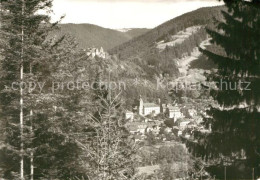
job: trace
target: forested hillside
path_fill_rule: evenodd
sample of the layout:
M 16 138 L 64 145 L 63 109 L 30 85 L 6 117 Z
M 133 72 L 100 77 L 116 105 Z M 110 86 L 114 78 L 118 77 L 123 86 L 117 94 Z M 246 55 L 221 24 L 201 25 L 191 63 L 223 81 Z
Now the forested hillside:
M 212 23 L 212 21 L 222 18 L 221 10 L 223 10 L 226 8 L 223 6 L 219 6 L 215 7 L 211 7 L 201 8 L 195 11 L 191 12 L 185 14 L 168 21 L 145 34 L 137 38 L 132 40 L 112 49 L 110 52 L 114 54 L 117 54 L 123 59 L 127 58 L 131 56 L 135 53 L 139 53 L 150 47 L 153 43 L 161 39 L 162 39 L 169 34 L 176 34 L 177 32 L 189 27 L 199 25 L 206 25 Z
M 125 81 L 132 88 L 127 88 L 125 92 L 126 101 L 128 105 L 133 104 L 135 97 L 136 99 L 139 93 L 153 101 L 159 97 L 164 100 L 168 95 L 169 89 L 158 89 L 158 79 L 163 82 L 182 81 L 180 82 L 188 81 L 194 83 L 205 81 L 204 71 L 214 69 L 215 67 L 214 63 L 206 58 L 199 50 L 198 47 L 210 46 L 210 37 L 207 35 L 206 28 L 216 29 L 215 21 L 223 19 L 221 11 L 226 10 L 224 6 L 219 6 L 215 7 L 202 8 L 175 18 L 151 30 L 145 34 L 135 38 L 109 51 L 118 67 L 113 71 L 120 79 Z
M 147 77 L 152 77 L 160 75 L 164 76 L 177 77 L 179 76 L 178 65 L 178 60 L 186 56 L 190 56 L 193 51 L 194 53 L 196 47 L 201 43 L 208 38 L 204 27 L 208 27 L 215 28 L 214 23 L 218 20 L 223 19 L 221 11 L 226 9 L 224 6 L 213 7 L 201 8 L 197 10 L 183 15 L 173 19 L 140 36 L 114 48 L 109 51 L 112 54 L 116 55 L 121 60 L 135 61 L 144 71 Z
M 131 29 L 125 32 L 125 34 L 126 34 L 132 38 L 130 39 L 137 37 L 146 33 L 151 29 L 143 28 L 134 28 L 132 29 Z
M 92 46 L 97 47 L 102 47 L 106 50 L 110 49 L 121 44 L 126 42 L 132 39 L 133 38 L 143 34 L 149 30 L 147 29 L 132 29 L 126 32 L 122 32 L 115 30 L 101 27 L 96 25 L 88 24 L 60 24 L 61 29 L 56 33 L 60 35 L 63 34 L 68 34 L 75 38 L 78 43 L 79 43 L 79 47 L 85 49 Z

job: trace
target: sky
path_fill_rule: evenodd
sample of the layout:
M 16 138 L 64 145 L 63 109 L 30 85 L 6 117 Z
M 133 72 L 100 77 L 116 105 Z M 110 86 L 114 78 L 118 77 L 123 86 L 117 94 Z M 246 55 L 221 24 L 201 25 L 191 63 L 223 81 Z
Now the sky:
M 216 0 L 53 0 L 53 6 L 54 14 L 52 14 L 53 20 L 57 20 L 61 15 L 66 15 L 62 22 L 63 23 L 73 23 L 77 24 L 82 23 L 88 23 L 98 25 L 103 27 L 112 29 L 133 28 L 153 28 L 173 18 L 183 14 L 197 9 L 201 7 L 214 6 L 224 4 Z

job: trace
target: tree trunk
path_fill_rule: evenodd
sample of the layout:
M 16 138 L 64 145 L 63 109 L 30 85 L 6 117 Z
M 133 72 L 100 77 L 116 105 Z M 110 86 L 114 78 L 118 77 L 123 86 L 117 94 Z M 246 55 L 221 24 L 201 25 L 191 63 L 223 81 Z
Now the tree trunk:
M 20 154 L 21 158 L 20 163 L 20 179 L 23 180 L 24 180 L 24 157 L 23 153 L 24 153 L 23 134 L 23 89 L 21 85 L 20 88 L 20 136 L 21 134 Z M 23 21 L 22 23 L 22 27 L 21 38 L 22 42 L 21 49 L 21 57 L 20 74 L 20 79 L 22 83 L 24 78 L 23 75 L 24 71 L 23 62 L 24 51 L 23 47 L 24 39 L 24 32 Z M 22 15 L 24 15 L 24 7 L 25 5 L 24 0 L 22 0 Z
M 30 158 L 30 179 L 33 180 L 34 178 L 34 158 L 33 147 L 31 147 Z M 34 111 L 30 110 L 30 125 L 31 123 L 30 130 L 31 138 L 33 138 L 33 118 L 32 120 L 33 116 L 33 112 Z
M 34 159 L 33 144 L 33 111 L 31 108 L 30 113 L 30 129 L 31 145 L 30 160 L 30 180 L 33 180 L 34 178 Z M 30 75 L 34 75 L 32 73 L 32 64 L 31 62 L 29 66 L 30 70 Z

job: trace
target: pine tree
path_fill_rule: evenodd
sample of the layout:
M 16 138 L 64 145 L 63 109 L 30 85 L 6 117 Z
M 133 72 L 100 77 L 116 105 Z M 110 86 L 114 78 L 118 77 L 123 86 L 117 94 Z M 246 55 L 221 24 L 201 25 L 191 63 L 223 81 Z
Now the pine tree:
M 6 137 L 9 142 L 7 150 L 11 150 L 15 154 L 20 156 L 20 179 L 24 179 L 24 154 L 25 156 L 24 143 L 25 139 L 24 132 L 24 128 L 25 118 L 24 114 L 26 110 L 24 102 L 25 95 L 24 88 L 20 85 L 19 95 L 15 92 L 11 92 L 11 83 L 17 82 L 24 83 L 25 79 L 25 76 L 29 69 L 27 65 L 32 63 L 36 57 L 33 53 L 36 53 L 36 49 L 31 46 L 36 44 L 29 42 L 40 39 L 29 38 L 36 32 L 34 28 L 38 26 L 41 21 L 45 21 L 47 16 L 35 15 L 37 16 L 29 16 L 45 6 L 46 5 L 39 5 L 39 1 L 34 3 L 23 0 L 21 1 L 1 1 L 1 29 L 3 57 L 2 62 L 1 60 L 3 73 L 2 78 L 1 99 L 3 103 L 3 116 L 6 121 L 6 131 L 9 132 Z M 19 127 L 17 126 L 16 121 L 18 110 L 18 103 L 19 105 Z M 16 139 L 19 143 L 19 147 L 17 147 Z M 38 28 L 38 33 L 41 33 L 41 29 Z M 18 139 L 13 137 L 13 135 L 17 135 Z M 39 38 L 41 36 L 33 36 Z M 39 7 L 36 7 L 38 3 Z
M 135 157 L 136 146 L 128 131 L 125 126 L 126 122 L 123 115 L 123 110 L 121 106 L 120 93 L 111 92 L 106 85 L 102 85 L 101 75 L 105 71 L 99 71 L 95 79 L 95 83 L 92 92 L 92 97 L 90 106 L 92 107 L 86 119 L 85 117 L 85 127 L 83 133 L 77 139 L 78 144 L 80 144 L 83 151 L 82 158 L 84 160 L 88 176 L 91 179 L 99 180 L 101 179 L 105 180 L 112 179 L 130 179 L 135 177 L 134 159 Z
M 72 152 L 76 153 L 77 147 L 75 143 L 64 133 L 71 126 L 69 118 L 65 118 L 62 114 L 65 105 L 59 105 L 57 110 L 53 106 L 65 101 L 65 97 L 72 96 L 71 94 L 63 94 L 59 96 L 49 92 L 50 87 L 53 80 L 62 80 L 54 75 L 65 69 L 63 64 L 72 65 L 72 60 L 81 59 L 81 55 L 75 57 L 75 46 L 70 42 L 68 47 L 61 43 L 65 38 L 56 39 L 52 43 L 49 39 L 50 32 L 57 28 L 57 23 L 50 24 L 50 18 L 48 14 L 38 14 L 40 10 L 48 12 L 52 5 L 52 0 L 25 0 L 5 1 L 1 0 L 1 5 L 1 64 L 1 87 L 0 91 L 1 113 L 1 119 L 3 139 L 3 145 L 0 150 L 1 157 L 1 161 L 0 165 L 3 172 L 1 176 L 8 179 L 38 179 L 43 178 L 47 179 L 64 177 L 69 178 L 78 173 L 76 167 L 72 168 L 75 156 L 71 156 Z M 19 86 L 20 83 L 27 85 L 31 82 L 40 83 L 46 82 L 42 92 L 38 89 L 32 92 Z M 68 113 L 73 114 L 73 109 L 70 109 Z M 48 164 L 53 161 L 53 167 Z M 21 88 L 18 92 L 15 88 Z M 67 78 L 66 81 L 71 80 Z M 61 129 L 63 131 L 56 131 Z
M 260 136 L 259 132 L 260 126 L 259 98 L 260 58 L 260 43 L 259 39 L 260 33 L 260 19 L 259 2 L 255 1 L 250 2 L 242 1 L 225 1 L 228 8 L 228 12 L 222 12 L 225 20 L 218 25 L 218 31 L 208 30 L 208 32 L 212 38 L 212 44 L 222 48 L 222 54 L 213 49 L 209 50 L 200 49 L 204 54 L 218 65 L 218 72 L 209 76 L 209 81 L 214 81 L 218 88 L 212 89 L 210 93 L 218 104 L 212 106 L 208 112 L 208 117 L 204 119 L 204 124 L 212 127 L 212 132 L 208 134 L 198 133 L 197 136 L 198 143 L 195 147 L 201 155 L 206 159 L 219 159 L 223 162 L 233 164 L 236 160 L 246 158 L 246 165 L 250 168 L 259 168 L 260 160 Z
M 80 165 L 77 161 L 80 151 L 74 139 L 75 134 L 80 130 L 78 121 L 79 121 L 82 115 L 84 109 L 81 100 L 85 100 L 88 97 L 84 90 L 79 91 L 76 89 L 68 89 L 67 84 L 71 82 L 75 84 L 80 72 L 79 68 L 87 64 L 85 60 L 86 54 L 76 50 L 77 46 L 74 41 L 74 40 L 68 37 L 63 37 L 62 42 L 58 42 L 55 40 L 50 40 L 51 47 L 46 48 L 52 62 L 49 62 L 50 66 L 48 70 L 51 71 L 49 76 L 44 77 L 45 84 L 44 93 L 40 95 L 42 96 L 37 98 L 38 103 L 36 103 L 37 111 L 35 112 L 33 145 L 35 153 L 35 166 L 37 167 L 35 170 L 35 179 L 41 179 L 73 179 L 76 177 L 85 177 Z M 87 78 L 86 74 L 83 78 Z

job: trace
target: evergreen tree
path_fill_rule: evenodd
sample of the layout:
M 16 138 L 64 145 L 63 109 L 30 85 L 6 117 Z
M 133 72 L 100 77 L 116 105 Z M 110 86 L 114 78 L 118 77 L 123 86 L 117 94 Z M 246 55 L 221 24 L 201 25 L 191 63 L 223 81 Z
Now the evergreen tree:
M 81 51 L 76 50 L 77 46 L 74 41 L 74 40 L 65 36 L 60 44 L 55 39 L 51 46 L 46 50 L 49 54 L 51 60 L 49 69 L 51 72 L 48 77 L 44 77 L 45 83 L 44 93 L 38 98 L 37 109 L 35 116 L 34 130 L 33 145 L 35 148 L 35 166 L 37 167 L 35 170 L 35 178 L 38 179 L 74 179 L 77 177 L 86 177 L 83 168 L 79 162 L 80 149 L 75 141 L 75 136 L 81 129 L 79 120 L 81 120 L 87 106 L 85 102 L 88 102 L 88 92 L 81 89 L 80 85 L 76 87 L 76 82 L 82 82 L 83 78 L 87 79 L 89 73 L 82 73 L 82 68 L 87 67 L 86 54 Z M 54 40 L 50 40 L 51 43 Z
M 26 136 L 27 127 L 25 122 L 28 118 L 29 104 L 25 104 L 25 99 L 29 98 L 28 94 L 25 90 L 25 85 L 30 76 L 32 67 L 39 66 L 42 62 L 38 61 L 42 54 L 40 46 L 44 41 L 47 36 L 48 31 L 52 30 L 52 26 L 49 22 L 49 16 L 36 13 L 40 10 L 48 10 L 51 6 L 51 1 L 47 0 L 30 1 L 20 0 L 15 1 L 1 1 L 1 40 L 2 38 L 1 47 L 2 51 L 1 68 L 2 73 L 1 80 L 1 93 L 2 115 L 4 123 L 5 141 L 6 145 L 3 151 L 6 153 L 6 163 L 11 165 L 5 173 L 7 177 L 12 176 L 10 172 L 16 172 L 14 176 L 18 176 L 17 165 L 17 159 L 20 159 L 20 173 L 19 178 L 22 179 L 26 178 L 24 173 L 25 169 L 24 163 L 26 151 L 25 146 L 28 139 Z M 19 91 L 13 91 L 12 84 L 16 82 L 24 85 L 19 87 Z M 41 26 L 45 23 L 50 26 Z M 10 159 L 14 160 L 15 162 L 10 161 Z M 8 157 L 9 154 L 13 158 Z
M 86 169 L 89 179 L 101 180 L 116 179 L 120 180 L 133 178 L 135 174 L 134 159 L 136 148 L 134 141 L 131 137 L 129 132 L 125 126 L 126 121 L 123 115 L 123 110 L 121 106 L 120 94 L 111 91 L 109 85 L 102 84 L 101 78 L 104 71 L 99 71 L 95 79 L 95 83 L 92 92 L 91 109 L 88 116 L 85 119 L 85 124 L 84 133 L 77 137 L 77 141 L 81 146 L 83 153 L 81 156 L 85 163 Z
M 209 50 L 201 49 L 204 54 L 218 65 L 218 72 L 209 76 L 209 81 L 214 81 L 217 86 L 217 88 L 211 90 L 211 94 L 218 104 L 212 105 L 203 123 L 207 126 L 211 125 L 212 129 L 211 133 L 197 133 L 196 137 L 198 141 L 196 145 L 197 152 L 201 154 L 206 159 L 219 159 L 223 162 L 232 164 L 239 159 L 246 159 L 246 166 L 250 168 L 259 168 L 260 160 L 260 135 L 259 131 L 260 127 L 259 97 L 260 59 L 260 43 L 259 39 L 260 33 L 260 19 L 259 2 L 255 1 L 248 2 L 246 1 L 225 1 L 228 8 L 228 12 L 222 12 L 225 20 L 218 25 L 218 31 L 208 30 L 208 33 L 211 35 L 213 44 L 222 48 L 222 53 L 217 52 L 213 49 Z M 255 175 L 260 172 L 259 170 Z
M 74 130 L 78 127 L 72 123 L 73 114 L 77 113 L 76 108 L 77 102 L 76 100 L 72 103 L 65 100 L 69 97 L 76 97 L 76 91 L 65 91 L 59 94 L 55 94 L 50 91 L 53 82 L 67 82 L 73 80 L 70 78 L 62 78 L 62 73 L 67 72 L 77 71 L 76 66 L 86 56 L 81 53 L 76 53 L 75 48 L 75 44 L 66 38 L 52 39 L 49 38 L 50 32 L 56 28 L 57 23 L 49 23 L 50 18 L 48 13 L 42 14 L 37 13 L 41 10 L 48 12 L 53 4 L 51 0 L 17 0 L 13 1 L 1 1 L 1 63 L 1 87 L 0 91 L 1 113 L 1 124 L 3 124 L 1 131 L 3 138 L 3 145 L 0 150 L 1 161 L 0 165 L 2 170 L 1 177 L 9 179 L 49 179 L 56 178 L 67 179 L 72 178 L 76 175 L 81 174 L 76 162 L 78 149 L 70 133 L 63 133 Z M 28 91 L 29 82 L 34 83 L 44 83 L 41 91 L 38 86 L 34 91 Z M 21 82 L 24 86 L 20 87 Z

